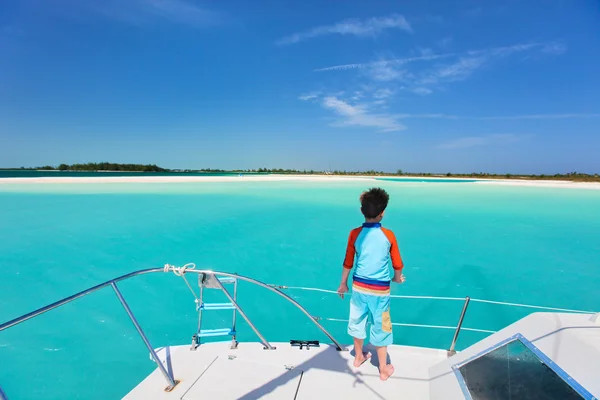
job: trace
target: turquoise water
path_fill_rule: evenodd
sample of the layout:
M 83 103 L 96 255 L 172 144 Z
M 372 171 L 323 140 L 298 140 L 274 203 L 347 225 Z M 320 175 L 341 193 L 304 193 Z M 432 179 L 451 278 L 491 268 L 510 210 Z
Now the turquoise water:
M 329 182 L 324 183 L 302 182 L 269 182 L 138 184 L 0 184 L 0 321 L 5 321 L 100 282 L 132 270 L 193 262 L 200 266 L 244 274 L 272 283 L 337 289 L 348 231 L 361 223 L 357 195 L 370 185 L 360 182 Z M 406 266 L 406 284 L 392 287 L 395 294 L 471 297 L 580 309 L 598 309 L 597 284 L 600 273 L 600 191 L 588 190 L 502 187 L 473 184 L 411 183 L 376 181 L 392 195 L 384 224 L 395 231 Z M 108 288 L 0 333 L 0 385 L 11 399 L 120 398 L 154 368 L 142 343 L 114 294 Z M 119 285 L 154 347 L 189 343 L 197 322 L 193 298 L 181 279 L 164 273 L 137 277 Z M 269 340 L 310 339 L 326 340 L 301 313 L 275 295 L 241 282 L 239 298 L 246 311 Z M 393 300 L 392 319 L 397 322 L 443 325 L 455 325 L 462 304 L 425 300 Z M 495 330 L 527 314 L 526 310 L 472 303 L 463 326 Z M 453 331 L 394 327 L 396 344 L 448 348 Z M 341 318 L 347 317 L 348 303 L 331 294 L 292 292 L 314 315 Z M 484 334 L 462 331 L 457 348 L 461 349 L 482 338 Z M 205 327 L 225 327 L 230 320 L 229 313 L 211 315 Z M 348 342 L 343 322 L 323 322 L 341 341 Z M 240 321 L 240 340 L 256 340 L 249 328 Z

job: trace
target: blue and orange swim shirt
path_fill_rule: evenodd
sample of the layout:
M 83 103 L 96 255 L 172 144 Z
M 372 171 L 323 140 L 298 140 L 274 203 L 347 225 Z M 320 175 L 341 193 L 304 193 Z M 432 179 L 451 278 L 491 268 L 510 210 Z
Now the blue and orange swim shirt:
M 390 264 L 394 270 L 402 271 L 403 263 L 394 233 L 390 230 L 382 227 L 380 223 L 364 223 L 361 227 L 354 229 L 350 232 L 343 268 L 351 269 L 356 266 L 353 278 L 353 286 L 352 290 L 366 294 L 382 296 L 390 295 L 390 283 L 391 279 Z

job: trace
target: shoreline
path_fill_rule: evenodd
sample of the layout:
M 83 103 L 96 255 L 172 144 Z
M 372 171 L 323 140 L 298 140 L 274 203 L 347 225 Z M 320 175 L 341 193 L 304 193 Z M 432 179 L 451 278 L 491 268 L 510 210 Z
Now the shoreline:
M 467 180 L 473 182 L 463 182 L 467 184 L 530 187 L 559 188 L 588 189 L 600 190 L 600 182 L 581 182 L 557 180 L 529 180 L 507 179 L 489 179 L 442 177 L 431 177 L 409 176 L 396 177 L 378 176 L 325 175 L 281 175 L 273 174 L 260 176 L 253 175 L 233 176 L 137 176 L 93 177 L 48 177 L 0 178 L 0 185 L 11 184 L 67 184 L 90 183 L 172 183 L 217 182 L 254 182 L 269 181 L 273 182 L 292 181 L 317 182 L 372 181 L 379 180 L 393 182 L 403 179 L 416 179 L 425 181 L 430 180 L 462 181 Z M 419 182 L 406 182 L 410 184 Z

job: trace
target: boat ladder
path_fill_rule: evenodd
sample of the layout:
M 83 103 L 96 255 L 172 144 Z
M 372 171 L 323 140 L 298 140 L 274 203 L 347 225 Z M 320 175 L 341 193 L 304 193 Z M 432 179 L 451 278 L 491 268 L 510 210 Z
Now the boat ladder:
M 238 344 L 236 337 L 236 319 L 239 306 L 237 303 L 237 291 L 238 279 L 231 277 L 218 277 L 213 274 L 198 274 L 198 284 L 200 292 L 199 298 L 196 301 L 196 309 L 198 313 L 198 322 L 196 332 L 192 337 L 192 343 L 191 350 L 195 350 L 201 343 L 201 338 L 221 336 L 232 336 L 231 348 L 236 349 Z M 208 311 L 220 311 L 223 310 L 232 310 L 232 322 L 231 327 L 212 329 L 202 329 L 202 320 L 203 312 Z M 204 289 L 221 290 L 228 298 L 230 302 L 220 303 L 210 303 L 204 302 Z M 233 285 L 233 294 L 224 286 L 227 285 Z

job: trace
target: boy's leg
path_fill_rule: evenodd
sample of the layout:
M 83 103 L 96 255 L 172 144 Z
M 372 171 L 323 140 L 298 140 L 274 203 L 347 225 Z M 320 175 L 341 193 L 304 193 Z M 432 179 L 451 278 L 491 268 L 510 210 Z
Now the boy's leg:
M 385 381 L 393 374 L 394 368 L 392 364 L 388 364 L 387 353 L 387 346 L 393 344 L 393 337 L 390 313 L 390 296 L 371 296 L 369 307 L 373 315 L 373 324 L 371 327 L 371 343 L 376 347 L 379 361 L 380 379 Z
M 354 367 L 359 367 L 366 361 L 371 357 L 371 354 L 367 352 L 363 352 L 363 349 L 364 339 L 353 338 L 354 340 L 354 345 L 355 355 L 354 364 L 353 362 Z
M 387 380 L 394 372 L 394 366 L 387 363 L 387 346 L 382 346 L 377 348 L 376 346 L 379 363 L 380 379 L 383 381 Z
M 363 352 L 364 339 L 366 338 L 366 327 L 368 315 L 368 305 L 363 294 L 353 291 L 350 303 L 350 312 L 348 328 L 348 334 L 353 337 L 355 354 L 354 366 L 357 367 L 363 364 L 371 355 Z

